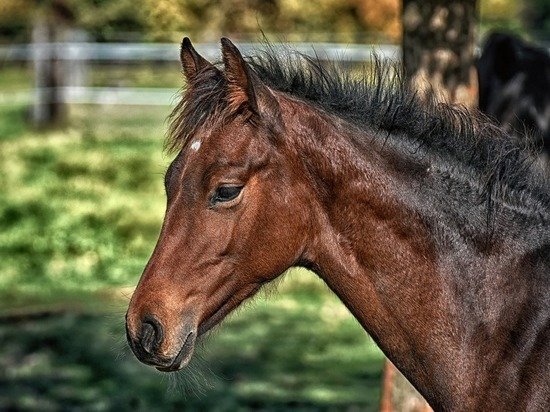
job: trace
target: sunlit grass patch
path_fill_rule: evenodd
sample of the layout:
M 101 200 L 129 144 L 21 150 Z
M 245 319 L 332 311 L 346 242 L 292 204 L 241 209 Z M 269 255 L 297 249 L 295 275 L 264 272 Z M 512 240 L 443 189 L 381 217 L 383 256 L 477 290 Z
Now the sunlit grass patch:
M 148 126 L 143 128 L 140 121 L 129 122 L 116 126 L 121 121 L 116 111 L 101 112 L 101 119 L 93 118 L 80 107 L 81 115 L 75 114 L 75 124 L 62 131 L 33 132 L 28 126 L 21 130 L 18 138 L 0 139 L 0 180 L 4 189 L 0 195 L 0 263 L 2 306 L 9 307 L 15 291 L 21 296 L 27 294 L 33 299 L 41 292 L 46 296 L 49 289 L 84 290 L 98 290 L 105 287 L 135 283 L 156 240 L 164 209 L 162 175 L 168 160 L 162 153 L 164 126 L 164 115 L 157 111 L 156 117 L 147 112 Z M 13 119 L 12 110 L 0 110 L 0 130 Z M 131 119 L 128 109 L 123 109 L 121 117 Z M 134 112 L 133 117 L 141 119 L 141 114 Z

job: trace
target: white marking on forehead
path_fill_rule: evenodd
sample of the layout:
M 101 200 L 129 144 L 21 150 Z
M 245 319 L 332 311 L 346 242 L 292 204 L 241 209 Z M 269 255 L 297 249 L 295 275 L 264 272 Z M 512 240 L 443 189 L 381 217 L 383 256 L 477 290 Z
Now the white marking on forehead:
M 198 151 L 201 145 L 201 141 L 199 140 L 194 141 L 191 145 L 191 149 L 195 151 Z

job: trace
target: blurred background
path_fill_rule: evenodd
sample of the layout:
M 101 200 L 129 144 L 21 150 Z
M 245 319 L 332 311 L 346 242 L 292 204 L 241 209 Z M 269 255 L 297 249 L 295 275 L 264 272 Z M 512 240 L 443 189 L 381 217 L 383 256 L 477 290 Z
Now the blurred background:
M 178 58 L 178 44 L 186 34 L 204 56 L 217 60 L 219 37 L 228 36 L 247 52 L 265 35 L 269 40 L 291 42 L 306 54 L 315 51 L 327 61 L 337 60 L 348 69 L 368 64 L 373 48 L 384 58 L 401 58 L 402 6 L 400 0 L 229 0 L 222 2 L 207 0 L 2 0 L 0 4 L 0 410 L 379 410 L 384 356 L 333 294 L 312 273 L 293 268 L 277 286 L 276 293 L 263 294 L 232 316 L 202 344 L 197 358 L 189 369 L 170 377 L 138 363 L 125 344 L 124 317 L 127 302 L 156 241 L 164 213 L 163 174 L 171 159 L 162 151 L 167 118 L 183 84 Z M 543 45 L 550 41 L 550 0 L 479 0 L 475 42 L 480 45 L 485 33 L 496 27 Z

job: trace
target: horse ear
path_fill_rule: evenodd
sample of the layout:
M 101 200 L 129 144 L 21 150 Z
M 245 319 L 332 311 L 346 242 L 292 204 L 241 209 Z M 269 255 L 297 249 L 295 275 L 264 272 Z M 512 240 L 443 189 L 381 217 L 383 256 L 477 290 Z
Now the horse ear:
M 202 71 L 208 68 L 218 71 L 215 66 L 202 57 L 194 48 L 189 38 L 188 37 L 184 37 L 181 44 L 180 53 L 180 59 L 185 77 L 188 81 L 192 81 L 200 71 Z
M 279 117 L 279 106 L 276 99 L 268 88 L 261 81 L 245 61 L 236 46 L 228 38 L 221 38 L 222 50 L 222 55 L 225 68 L 225 75 L 227 82 L 229 91 L 229 104 L 236 109 L 244 104 L 254 114 L 264 117 L 267 115 L 274 117 Z

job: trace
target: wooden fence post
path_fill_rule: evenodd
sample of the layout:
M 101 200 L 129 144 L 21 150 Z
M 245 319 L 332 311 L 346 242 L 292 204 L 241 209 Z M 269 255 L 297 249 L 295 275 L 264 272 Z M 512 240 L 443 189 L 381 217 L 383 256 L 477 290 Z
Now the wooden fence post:
M 53 28 L 46 17 L 41 16 L 36 19 L 32 32 L 32 62 L 34 73 L 35 82 L 34 87 L 34 98 L 32 110 L 32 121 L 35 126 L 42 127 L 50 125 L 59 122 L 63 110 L 58 106 L 60 103 L 57 94 L 57 89 L 60 81 L 56 67 L 54 52 L 53 37 L 54 39 Z
M 66 117 L 66 110 L 64 99 L 64 86 L 68 76 L 67 67 L 59 57 L 60 51 L 60 44 L 67 39 L 68 29 L 74 20 L 74 16 L 63 0 L 54 0 L 48 9 L 39 10 L 37 14 L 32 32 L 32 62 L 35 80 L 35 90 L 31 118 L 34 125 L 38 127 L 45 127 L 63 123 Z

